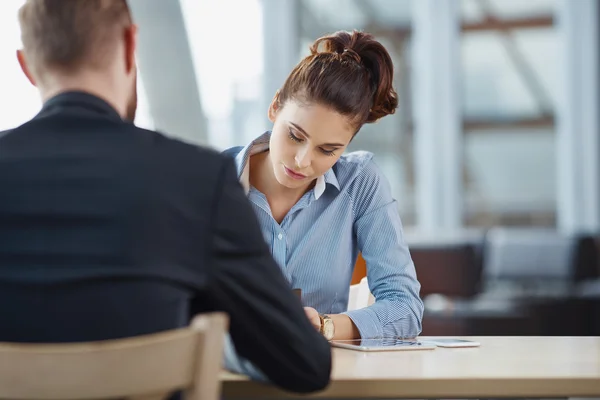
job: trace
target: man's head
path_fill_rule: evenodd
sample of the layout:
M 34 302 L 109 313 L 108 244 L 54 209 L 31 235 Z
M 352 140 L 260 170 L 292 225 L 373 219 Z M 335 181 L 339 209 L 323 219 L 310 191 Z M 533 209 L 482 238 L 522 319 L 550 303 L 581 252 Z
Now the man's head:
M 18 50 L 18 58 L 24 72 L 30 81 L 39 88 L 44 98 L 68 90 L 84 90 L 105 98 L 126 118 L 133 120 L 137 101 L 136 92 L 136 66 L 135 59 L 137 28 L 133 23 L 126 0 L 26 0 L 19 13 L 23 50 Z

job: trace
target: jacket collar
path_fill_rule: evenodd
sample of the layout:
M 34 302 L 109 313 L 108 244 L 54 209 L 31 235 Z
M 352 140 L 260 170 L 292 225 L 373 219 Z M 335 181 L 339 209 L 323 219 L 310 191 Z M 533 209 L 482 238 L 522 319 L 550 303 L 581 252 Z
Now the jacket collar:
M 49 99 L 44 102 L 42 109 L 38 115 L 40 117 L 61 109 L 74 107 L 79 108 L 83 108 L 87 110 L 117 121 L 121 121 L 123 120 L 115 108 L 106 101 L 92 94 L 81 91 L 70 91 L 60 93 Z

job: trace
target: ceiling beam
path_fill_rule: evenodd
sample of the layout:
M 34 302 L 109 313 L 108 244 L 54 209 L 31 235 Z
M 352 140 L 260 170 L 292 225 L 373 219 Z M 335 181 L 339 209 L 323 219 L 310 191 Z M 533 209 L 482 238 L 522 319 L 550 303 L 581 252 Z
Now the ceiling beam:
M 504 130 L 509 131 L 513 130 L 515 131 L 519 130 L 551 129 L 555 128 L 555 118 L 552 116 L 515 117 L 504 118 L 500 117 L 488 116 L 490 117 L 467 117 L 462 119 L 462 130 L 465 134 L 476 133 L 483 131 Z M 406 128 L 407 134 L 412 134 L 413 126 L 411 121 Z
M 467 118 L 463 120 L 463 132 L 467 133 L 471 131 L 494 130 L 517 130 L 526 129 L 553 128 L 555 125 L 555 120 L 553 116 L 543 116 L 539 117 L 511 118 Z
M 481 21 L 473 22 L 463 22 L 460 30 L 464 33 L 492 31 L 507 31 L 529 29 L 549 28 L 554 26 L 554 19 L 552 15 L 543 15 L 536 17 L 502 19 L 491 17 L 486 18 Z M 389 37 L 408 36 L 411 32 L 410 26 L 401 26 L 390 28 L 379 28 L 374 25 L 370 25 L 368 31 L 377 36 L 385 36 Z
M 507 19 L 501 19 L 490 16 L 479 22 L 475 22 L 463 23 L 462 28 L 462 32 L 492 31 L 493 30 L 513 30 L 532 29 L 552 27 L 554 24 L 554 19 L 552 15 L 546 15 L 544 16 Z

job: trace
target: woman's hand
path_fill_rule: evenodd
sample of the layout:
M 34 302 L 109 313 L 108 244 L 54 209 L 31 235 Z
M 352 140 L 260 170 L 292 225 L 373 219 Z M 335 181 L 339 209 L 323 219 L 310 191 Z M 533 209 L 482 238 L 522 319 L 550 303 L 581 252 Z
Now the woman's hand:
M 321 322 L 318 311 L 317 310 L 311 307 L 304 307 L 304 310 L 308 319 L 318 332 L 321 328 Z

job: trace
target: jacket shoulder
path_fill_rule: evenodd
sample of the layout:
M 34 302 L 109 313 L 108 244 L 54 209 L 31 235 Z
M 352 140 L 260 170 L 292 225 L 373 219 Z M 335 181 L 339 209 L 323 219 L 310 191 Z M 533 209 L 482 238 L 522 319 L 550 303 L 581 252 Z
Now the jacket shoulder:
M 193 176 L 197 174 L 205 178 L 217 172 L 222 170 L 227 163 L 231 163 L 231 158 L 211 148 L 204 146 L 187 142 L 161 133 L 161 132 L 134 127 L 140 137 L 145 137 L 146 141 L 150 142 L 151 151 L 157 161 L 160 160 L 169 165 L 169 169 L 177 167 L 188 175 Z

